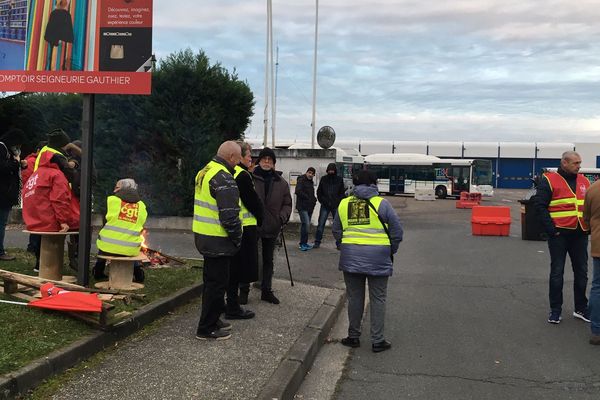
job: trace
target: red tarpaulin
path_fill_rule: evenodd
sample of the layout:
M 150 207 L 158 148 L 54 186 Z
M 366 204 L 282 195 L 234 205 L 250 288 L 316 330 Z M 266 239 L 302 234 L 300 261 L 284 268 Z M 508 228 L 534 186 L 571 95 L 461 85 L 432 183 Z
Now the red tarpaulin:
M 102 312 L 102 303 L 96 293 L 71 292 L 63 290 L 55 286 L 51 283 L 46 283 L 40 287 L 42 298 L 28 303 L 28 306 L 49 309 L 67 311 L 90 312 Z

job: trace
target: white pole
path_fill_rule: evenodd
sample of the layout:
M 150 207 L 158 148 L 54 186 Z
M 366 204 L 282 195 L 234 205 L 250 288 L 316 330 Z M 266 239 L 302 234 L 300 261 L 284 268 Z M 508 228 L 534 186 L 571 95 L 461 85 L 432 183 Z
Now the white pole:
M 265 101 L 264 114 L 264 118 L 263 123 L 264 123 L 263 146 L 267 147 L 268 143 L 268 119 L 269 97 L 269 57 L 270 35 L 270 26 L 271 0 L 267 0 L 267 26 L 266 51 L 265 74 L 265 92 L 264 97 Z
M 278 80 L 279 52 L 278 44 L 276 47 L 275 71 L 275 79 L 273 87 L 274 92 L 274 96 L 272 100 L 272 139 L 273 147 L 275 147 L 276 122 L 276 118 L 277 96 L 277 84 Z
M 270 71 L 271 77 L 270 75 L 271 95 L 271 124 L 272 142 L 271 144 L 274 149 L 275 145 L 275 120 L 274 122 L 275 114 L 275 106 L 274 99 L 275 95 L 274 74 L 274 69 L 273 46 L 273 35 L 272 12 L 272 7 L 271 5 L 270 26 Z
M 312 132 L 311 148 L 314 149 L 315 145 L 316 111 L 316 91 L 317 69 L 317 54 L 318 32 L 318 16 L 319 2 L 320 1 L 316 0 L 316 7 L 315 30 L 315 39 L 314 52 L 313 75 L 313 93 L 312 116 L 312 120 L 311 124 Z

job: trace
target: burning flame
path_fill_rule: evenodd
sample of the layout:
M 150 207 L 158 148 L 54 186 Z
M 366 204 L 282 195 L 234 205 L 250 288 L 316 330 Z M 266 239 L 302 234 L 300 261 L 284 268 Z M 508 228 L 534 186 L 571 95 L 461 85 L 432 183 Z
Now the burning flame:
M 148 234 L 146 230 L 143 230 L 141 233 L 142 240 L 141 245 L 142 250 L 144 251 L 148 248 L 147 241 L 147 236 Z

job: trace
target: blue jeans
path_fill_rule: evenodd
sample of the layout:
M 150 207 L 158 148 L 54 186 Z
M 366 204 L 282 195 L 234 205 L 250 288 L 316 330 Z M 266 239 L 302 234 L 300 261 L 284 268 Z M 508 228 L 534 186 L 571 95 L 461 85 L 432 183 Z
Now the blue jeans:
M 299 210 L 299 214 L 301 222 L 300 241 L 300 245 L 305 244 L 307 244 L 309 231 L 310 229 L 310 223 L 312 216 L 312 212 L 314 211 L 303 210 Z
M 328 209 L 321 204 L 318 221 L 318 225 L 316 233 L 315 242 L 316 244 L 320 244 L 322 240 L 326 222 L 330 213 L 334 219 L 337 211 L 336 209 Z
M 574 276 L 574 282 L 573 287 L 574 293 L 575 311 L 585 311 L 588 305 L 588 301 L 585 294 L 587 285 L 588 257 L 587 249 L 588 241 L 588 235 L 568 234 L 568 233 L 548 238 L 548 245 L 551 258 L 551 268 L 549 282 L 549 295 L 550 307 L 552 311 L 562 312 L 563 296 L 562 292 L 564 279 L 564 270 L 567 253 L 570 257 Z
M 5 253 L 4 242 L 5 234 L 5 230 L 8 219 L 9 214 L 11 210 L 11 207 L 6 208 L 4 207 L 0 207 L 0 255 L 4 255 Z
M 592 334 L 596 335 L 600 335 L 600 258 L 594 257 L 593 260 L 593 279 L 589 297 L 589 305 L 591 324 L 591 328 Z

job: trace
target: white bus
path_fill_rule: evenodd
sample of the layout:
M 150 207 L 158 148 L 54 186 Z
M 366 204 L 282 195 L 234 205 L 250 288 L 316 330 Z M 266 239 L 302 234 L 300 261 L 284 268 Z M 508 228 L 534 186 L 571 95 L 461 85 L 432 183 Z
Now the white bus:
M 374 154 L 365 157 L 365 168 L 373 171 L 377 174 L 379 191 L 383 193 L 396 194 L 414 194 L 417 188 L 433 188 L 437 197 L 442 198 L 449 196 L 459 196 L 462 191 L 480 193 L 484 196 L 493 196 L 492 175 L 492 168 L 491 161 L 479 159 L 443 159 L 433 156 L 420 154 L 399 153 L 395 154 Z
M 596 181 L 600 179 L 600 168 L 580 168 L 579 173 L 580 173 L 587 177 L 592 184 Z M 549 167 L 547 168 L 542 168 L 542 173 L 547 172 L 556 172 L 558 168 L 554 167 Z

